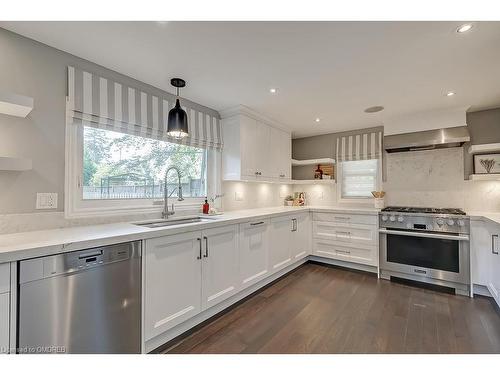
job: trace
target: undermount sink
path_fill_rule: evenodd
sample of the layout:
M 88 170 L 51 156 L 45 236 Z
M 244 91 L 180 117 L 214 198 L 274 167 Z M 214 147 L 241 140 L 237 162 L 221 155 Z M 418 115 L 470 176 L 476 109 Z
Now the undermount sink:
M 187 217 L 183 217 L 175 219 L 160 219 L 141 222 L 136 222 L 132 224 L 149 228 L 154 228 L 186 224 L 201 222 L 206 221 L 216 220 L 216 218 L 212 218 L 195 216 L 191 216 Z

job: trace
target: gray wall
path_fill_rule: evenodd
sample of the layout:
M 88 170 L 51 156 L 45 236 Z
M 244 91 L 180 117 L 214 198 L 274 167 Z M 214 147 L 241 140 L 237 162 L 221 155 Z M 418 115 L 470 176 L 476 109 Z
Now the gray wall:
M 467 113 L 466 117 L 471 139 L 471 144 L 500 143 L 500 108 L 493 109 L 473 112 Z
M 465 144 L 463 153 L 464 159 L 464 179 L 469 179 L 469 175 L 473 173 L 473 155 L 469 154 L 467 151 L 470 145 L 494 143 L 500 143 L 500 108 L 494 108 L 496 109 L 485 110 L 467 113 L 466 117 L 467 121 L 467 125 L 470 133 L 471 141 Z
M 35 212 L 36 192 L 55 192 L 59 194 L 57 211 L 63 211 L 64 194 L 65 142 L 65 104 L 67 73 L 67 65 L 74 65 L 138 88 L 144 90 L 169 96 L 170 94 L 85 60 L 0 28 L 0 89 L 8 93 L 14 93 L 34 97 L 34 110 L 24 119 L 0 114 L 0 156 L 15 156 L 33 159 L 33 170 L 24 172 L 10 172 L 0 171 L 0 214 L 13 213 L 26 213 Z

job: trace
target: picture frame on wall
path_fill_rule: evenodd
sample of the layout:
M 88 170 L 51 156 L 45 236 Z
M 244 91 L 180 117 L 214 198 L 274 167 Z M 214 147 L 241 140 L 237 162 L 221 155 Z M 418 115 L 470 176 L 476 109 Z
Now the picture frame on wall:
M 480 154 L 474 155 L 474 174 L 500 174 L 500 153 L 491 153 L 489 154 Z

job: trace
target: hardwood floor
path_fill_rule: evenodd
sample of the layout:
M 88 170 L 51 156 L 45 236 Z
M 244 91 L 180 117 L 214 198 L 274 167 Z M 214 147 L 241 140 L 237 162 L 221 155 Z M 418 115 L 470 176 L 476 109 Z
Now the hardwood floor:
M 479 297 L 472 299 L 465 297 L 446 294 L 378 279 L 373 275 L 308 263 L 253 296 L 233 309 L 192 333 L 166 350 L 166 353 L 500 353 L 500 315 L 490 299 Z

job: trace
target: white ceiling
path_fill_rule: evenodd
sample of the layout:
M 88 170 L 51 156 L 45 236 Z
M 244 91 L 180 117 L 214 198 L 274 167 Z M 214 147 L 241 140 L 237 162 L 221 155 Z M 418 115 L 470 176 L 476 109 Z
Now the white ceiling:
M 171 92 L 169 78 L 176 76 L 184 78 L 188 85 L 181 95 L 218 111 L 243 104 L 282 123 L 291 129 L 295 137 L 378 125 L 417 112 L 464 108 L 482 109 L 500 106 L 500 22 L 477 22 L 470 33 L 459 34 L 454 31 L 461 22 L 1 22 L 0 26 L 68 52 Z M 386 110 L 377 114 L 366 114 L 362 110 L 373 105 L 384 105 Z M 444 95 L 449 89 L 458 93 L 451 98 Z M 278 88 L 278 95 L 269 94 L 270 87 Z M 314 121 L 317 116 L 322 120 L 319 124 Z

